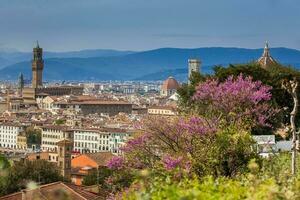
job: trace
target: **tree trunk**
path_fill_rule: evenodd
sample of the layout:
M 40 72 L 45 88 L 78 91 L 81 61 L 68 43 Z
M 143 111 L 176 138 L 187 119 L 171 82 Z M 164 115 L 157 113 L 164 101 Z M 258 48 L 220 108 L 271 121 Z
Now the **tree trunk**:
M 297 91 L 298 83 L 296 78 L 295 78 L 292 80 L 288 81 L 286 80 L 282 82 L 282 84 L 283 88 L 287 90 L 288 93 L 290 93 L 293 99 L 294 105 L 292 112 L 290 114 L 290 120 L 292 136 L 292 164 L 291 162 L 292 174 L 295 175 L 296 175 L 296 171 L 297 153 L 297 139 L 295 122 L 295 118 L 297 113 L 298 107 L 298 100 Z
M 292 174 L 295 175 L 296 173 L 296 167 L 297 151 L 297 147 L 296 143 L 297 139 L 296 133 L 295 118 L 297 113 L 298 105 L 298 101 L 296 89 L 298 84 L 296 83 L 292 84 L 290 85 L 292 85 L 291 90 L 291 94 L 293 98 L 294 104 L 293 110 L 292 111 L 290 115 L 290 119 L 292 135 Z

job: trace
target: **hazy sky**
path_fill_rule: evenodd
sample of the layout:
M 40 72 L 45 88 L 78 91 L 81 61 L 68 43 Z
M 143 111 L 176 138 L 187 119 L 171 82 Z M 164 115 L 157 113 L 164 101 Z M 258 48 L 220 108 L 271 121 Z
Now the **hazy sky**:
M 259 48 L 263 46 L 265 41 L 269 40 L 271 48 L 281 46 L 300 49 L 300 0 L 295 0 L 0 0 L 0 48 L 14 48 L 25 51 L 31 50 L 34 42 L 38 39 L 45 50 L 58 51 L 103 48 L 134 50 L 141 50 L 165 47 L 187 47 L 191 48 L 213 46 L 222 46 L 254 48 Z

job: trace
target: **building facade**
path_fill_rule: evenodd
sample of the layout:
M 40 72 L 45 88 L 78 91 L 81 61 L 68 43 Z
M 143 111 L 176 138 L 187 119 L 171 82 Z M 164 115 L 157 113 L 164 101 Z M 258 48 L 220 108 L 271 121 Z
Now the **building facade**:
M 77 129 L 73 130 L 74 132 L 74 151 L 82 153 L 87 153 L 106 152 L 110 152 L 117 155 L 122 153 L 121 148 L 129 138 L 132 134 L 130 132 L 124 129 L 108 128 L 101 128 L 99 129 Z
M 4 123 L 0 124 L 0 148 L 4 148 L 17 149 L 18 147 L 18 135 L 22 132 L 24 131 L 24 127 L 18 124 L 10 123 Z
M 152 106 L 148 108 L 148 114 L 153 115 L 158 115 L 173 116 L 177 114 L 176 109 L 174 107 L 168 106 Z
M 27 150 L 27 138 L 24 132 L 20 133 L 17 135 L 17 149 Z
M 80 112 L 85 115 L 92 114 L 106 114 L 110 116 L 116 115 L 120 113 L 124 113 L 131 114 L 132 112 L 132 104 L 127 102 L 117 101 L 105 100 L 85 100 L 83 101 L 62 101 L 56 102 L 54 106 L 59 109 L 72 109 L 76 111 Z
M 58 148 L 57 143 L 62 140 L 66 139 L 72 141 L 73 141 L 73 133 L 68 127 L 64 126 L 44 126 L 43 128 L 42 126 L 42 131 L 41 150 L 44 151 L 51 151 L 56 152 Z

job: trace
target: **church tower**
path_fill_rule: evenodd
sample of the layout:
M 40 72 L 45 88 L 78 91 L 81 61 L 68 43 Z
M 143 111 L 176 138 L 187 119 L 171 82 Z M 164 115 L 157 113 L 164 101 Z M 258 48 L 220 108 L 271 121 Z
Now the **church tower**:
M 189 59 L 188 62 L 188 82 L 190 85 L 190 79 L 193 71 L 194 72 L 200 72 L 201 61 L 198 59 Z
M 71 176 L 71 158 L 73 146 L 73 142 L 65 139 L 66 140 L 62 140 L 57 143 L 58 149 L 58 163 L 57 163 L 60 170 L 62 177 L 63 175 L 64 180 L 70 180 Z
M 32 88 L 37 88 L 42 86 L 42 75 L 44 66 L 44 62 L 42 57 L 43 51 L 43 49 L 39 47 L 39 43 L 37 41 L 37 45 L 34 49 L 33 47 L 33 52 L 32 69 Z
M 22 92 L 24 87 L 24 78 L 22 73 L 20 73 L 18 80 L 18 93 L 21 97 L 22 96 Z

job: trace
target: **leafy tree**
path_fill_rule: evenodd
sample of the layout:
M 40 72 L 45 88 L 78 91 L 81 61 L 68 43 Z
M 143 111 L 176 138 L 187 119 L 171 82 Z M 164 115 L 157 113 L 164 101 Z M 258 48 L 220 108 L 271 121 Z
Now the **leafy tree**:
M 6 190 L 6 186 L 7 176 L 6 178 L 9 168 L 10 168 L 10 164 L 8 160 L 4 155 L 0 154 L 0 196 L 5 194 Z
M 125 153 L 125 160 L 115 158 L 113 164 L 114 168 L 118 169 L 124 165 L 133 169 L 156 168 L 164 165 L 167 170 L 180 166 L 184 170 L 189 171 L 198 175 L 198 177 L 203 177 L 207 175 L 217 176 L 234 176 L 239 173 L 244 172 L 247 167 L 247 163 L 254 158 L 258 159 L 256 153 L 252 150 L 251 146 L 254 142 L 249 134 L 252 127 L 258 124 L 268 126 L 268 121 L 275 112 L 268 103 L 271 98 L 270 87 L 264 85 L 259 81 L 254 81 L 249 77 L 245 78 L 240 75 L 235 79 L 231 77 L 220 83 L 212 79 L 208 79 L 197 86 L 192 99 L 197 108 L 197 115 L 182 117 L 165 118 L 163 117 L 151 117 L 147 120 L 143 121 L 140 132 L 132 139 L 128 141 L 123 149 Z
M 238 77 L 241 73 L 245 76 L 251 76 L 254 81 L 261 81 L 264 85 L 268 85 L 272 87 L 271 91 L 272 95 L 272 101 L 269 103 L 275 108 L 281 109 L 281 112 L 273 118 L 271 122 L 273 129 L 269 127 L 257 126 L 252 128 L 252 134 L 269 134 L 273 133 L 274 129 L 281 127 L 289 123 L 289 118 L 288 116 L 292 109 L 293 101 L 289 94 L 282 88 L 282 80 L 292 80 L 295 76 L 299 82 L 300 80 L 300 72 L 292 67 L 286 67 L 279 64 L 270 66 L 266 69 L 264 69 L 259 65 L 255 63 L 250 63 L 246 64 L 230 65 L 228 67 L 218 66 L 214 67 L 214 75 L 204 77 L 204 79 L 211 78 L 215 78 L 222 82 L 226 80 L 230 76 Z M 178 91 L 179 97 L 179 106 L 181 111 L 185 111 L 187 113 L 195 112 L 195 101 L 192 100 L 195 91 L 195 87 L 202 81 L 195 79 L 196 84 L 187 86 L 187 85 L 182 86 Z M 300 118 L 299 113 L 296 117 L 296 124 L 299 125 L 300 123 Z
M 100 167 L 98 170 L 94 169 L 89 172 L 87 176 L 84 177 L 82 184 L 87 186 L 94 185 L 98 184 L 104 186 L 105 182 L 105 181 L 108 177 L 112 175 L 112 170 L 106 167 Z
M 45 160 L 38 160 L 32 161 L 24 160 L 26 161 L 21 161 L 14 163 L 14 165 L 9 169 L 7 174 L 4 179 L 4 183 L 2 188 L 1 194 L 7 194 L 11 193 L 16 192 L 26 187 L 27 184 L 31 181 L 38 182 L 36 183 L 44 184 L 53 182 L 61 180 L 61 176 L 60 175 L 59 170 L 56 165 Z
M 295 77 L 300 82 L 300 72 L 292 67 L 286 67 L 279 64 L 270 66 L 266 69 L 261 68 L 260 66 L 254 63 L 239 65 L 229 65 L 227 68 L 220 66 L 214 68 L 215 73 L 215 77 L 222 81 L 224 81 L 228 77 L 232 75 L 236 77 L 241 73 L 245 75 L 253 77 L 253 80 L 260 80 L 263 84 L 268 85 L 272 87 L 271 94 L 272 92 L 272 104 L 278 108 L 283 109 L 281 108 L 286 108 L 278 118 L 274 121 L 273 125 L 278 126 L 289 123 L 289 118 L 286 114 L 290 113 L 293 108 L 293 101 L 289 94 L 282 88 L 282 82 L 285 80 L 293 80 Z M 296 121 L 298 125 L 300 122 L 300 117 L 298 114 Z M 261 127 L 257 127 L 257 130 L 261 129 Z M 300 88 L 297 89 L 300 90 Z
M 254 81 L 262 81 L 262 83 L 266 85 L 270 85 L 271 80 L 271 76 L 269 72 L 261 67 L 261 66 L 255 63 L 251 63 L 247 64 L 242 64 L 234 65 L 230 64 L 228 67 L 216 66 L 214 68 L 214 77 L 218 78 L 218 80 L 222 82 L 226 80 L 229 76 L 233 76 L 236 77 L 242 74 L 245 76 L 250 76 L 252 77 Z
M 55 120 L 54 124 L 55 122 L 55 125 L 61 125 L 65 124 L 65 120 L 63 119 L 59 119 Z
M 193 104 L 191 104 L 192 100 L 191 98 L 194 94 L 196 90 L 195 88 L 199 83 L 204 81 L 206 77 L 206 76 L 199 74 L 201 73 L 196 72 L 192 72 L 192 74 L 190 78 L 190 84 L 183 84 L 177 91 L 177 92 L 179 95 L 179 108 L 181 112 L 182 113 L 186 113 L 191 111 L 193 107 Z
M 0 154 L 0 170 L 5 170 L 9 168 L 10 166 L 10 164 L 8 160 L 4 155 Z
M 197 109 L 197 113 L 211 119 L 215 118 L 222 119 L 222 122 L 227 126 L 235 124 L 239 127 L 245 128 L 249 126 L 249 130 L 256 125 L 269 126 L 268 120 L 277 112 L 268 104 L 272 96 L 270 91 L 270 87 L 263 85 L 261 81 L 253 81 L 252 77 L 244 77 L 240 75 L 235 78 L 232 76 L 228 77 L 224 82 L 219 82 L 218 80 L 210 79 L 207 80 L 196 87 L 196 91 L 192 99 L 193 99 Z
M 37 129 L 35 129 L 32 127 L 28 127 L 25 132 L 27 140 L 27 144 L 30 148 L 32 145 L 36 145 L 40 146 L 41 144 L 41 130 Z

